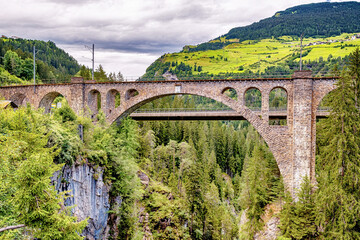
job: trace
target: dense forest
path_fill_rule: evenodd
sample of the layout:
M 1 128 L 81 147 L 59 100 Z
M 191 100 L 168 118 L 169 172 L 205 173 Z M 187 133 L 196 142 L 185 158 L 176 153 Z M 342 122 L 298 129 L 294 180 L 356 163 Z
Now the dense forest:
M 280 239 L 358 239 L 360 232 L 360 197 L 358 190 L 360 167 L 359 158 L 360 150 L 358 101 L 360 93 L 360 51 L 356 50 L 349 58 L 349 65 L 341 74 L 337 88 L 327 98 L 327 104 L 332 109 L 329 117 L 318 123 L 316 172 L 318 185 L 315 189 L 306 177 L 295 201 L 285 191 L 277 165 L 267 146 L 256 131 L 246 122 L 201 122 L 197 121 L 171 122 L 148 122 L 138 123 L 130 119 L 124 120 L 121 125 L 107 126 L 104 115 L 100 110 L 96 125 L 86 116 L 76 116 L 62 98 L 63 108 L 53 109 L 51 116 L 41 114 L 41 110 L 34 110 L 29 106 L 16 110 L 0 110 L 1 136 L 0 199 L 0 227 L 26 225 L 26 233 L 22 228 L 0 232 L 2 239 L 21 239 L 23 234 L 44 239 L 51 239 L 72 236 L 74 240 L 87 223 L 76 221 L 62 205 L 63 197 L 50 184 L 49 177 L 64 164 L 86 164 L 104 169 L 105 181 L 111 185 L 111 203 L 118 196 L 122 197 L 122 205 L 111 204 L 111 214 L 120 219 L 112 229 L 113 239 L 201 239 L 252 239 L 265 228 L 267 218 L 280 218 Z M 159 99 L 145 106 L 146 108 L 159 107 L 192 107 L 198 102 L 205 104 L 212 103 L 189 96 L 178 96 Z M 84 139 L 80 141 L 77 128 L 78 124 L 84 125 Z M 277 206 L 283 210 L 279 213 L 266 210 Z
M 330 55 L 313 60 L 304 60 L 304 68 L 319 76 L 326 71 L 339 77 L 336 89 L 325 98 L 322 105 L 330 108 L 330 117 L 317 121 L 316 150 L 316 185 L 312 185 L 306 176 L 299 191 L 293 196 L 286 191 L 276 162 L 265 141 L 247 121 L 153 121 L 137 122 L 129 118 L 122 120 L 120 124 L 109 125 L 101 108 L 94 121 L 89 110 L 76 115 L 62 96 L 55 99 L 54 103 L 61 102 L 61 107 L 52 109 L 50 114 L 44 114 L 42 109 L 35 109 L 29 105 L 16 109 L 0 109 L 0 239 L 83 239 L 80 233 L 86 228 L 88 219 L 80 221 L 72 213 L 73 206 L 65 205 L 70 193 L 58 191 L 51 180 L 55 172 L 60 171 L 66 166 L 89 166 L 94 169 L 101 169 L 104 176 L 104 182 L 109 188 L 109 199 L 110 207 L 108 221 L 110 239 L 148 240 L 153 239 L 196 239 L 200 240 L 235 239 L 262 239 L 264 233 L 271 231 L 276 235 L 273 239 L 283 240 L 302 239 L 360 239 L 360 139 L 359 135 L 360 123 L 360 51 L 359 47 L 348 56 L 336 57 Z M 246 27 L 232 29 L 225 38 L 254 39 L 291 35 L 297 38 L 302 31 L 311 36 L 330 36 L 345 32 L 360 32 L 356 23 L 360 4 L 355 2 L 342 3 L 322 3 L 299 6 L 279 12 L 272 17 Z M 44 82 L 48 79 L 61 80 L 68 79 L 72 76 L 80 76 L 87 80 L 92 78 L 90 69 L 80 65 L 66 53 L 56 47 L 55 43 L 2 37 L 0 41 L 0 84 L 27 84 L 32 78 L 32 45 L 40 50 L 36 62 L 36 77 Z M 255 62 L 252 67 L 237 66 L 242 72 L 209 73 L 203 70 L 204 66 L 183 61 L 165 61 L 165 55 L 155 61 L 140 80 L 164 79 L 163 74 L 175 75 L 180 79 L 213 78 L 272 77 L 279 72 L 288 77 L 298 68 L 299 52 L 293 51 L 283 63 L 268 67 L 262 72 Z M 142 106 L 146 110 L 163 108 L 170 109 L 196 108 L 227 109 L 224 104 L 198 96 L 178 95 L 160 98 Z M 279 88 L 270 92 L 269 108 L 287 108 L 287 93 Z M 261 92 L 255 89 L 249 89 L 244 96 L 245 105 L 252 110 L 261 108 Z M 100 64 L 94 74 L 97 82 L 124 81 L 121 73 L 106 73 Z M 219 42 L 208 45 L 200 45 L 192 51 L 223 48 L 228 42 Z M 225 55 L 208 56 L 213 61 L 229 62 Z M 233 99 L 239 99 L 235 91 L 224 92 Z M 286 125 L 286 121 L 280 120 L 269 124 Z M 340 43 L 337 48 L 347 48 L 346 44 Z M 307 56 L 312 50 L 306 49 L 303 56 Z M 276 226 L 269 230 L 269 222 Z M 79 135 L 79 125 L 84 131 Z
M 4 66 L 4 69 L 0 69 L 1 73 L 3 73 L 5 69 L 11 74 L 23 80 L 31 80 L 33 77 L 33 48 L 35 45 L 36 51 L 36 71 L 37 79 L 46 80 L 61 80 L 68 79 L 80 70 L 80 66 L 76 60 L 63 50 L 59 48 L 51 41 L 46 42 L 38 40 L 32 40 L 17 38 L 7 38 L 3 36 L 0 39 L 0 64 Z M 7 78 L 1 74 L 0 78 L 4 80 Z
M 339 35 L 343 33 L 349 33 L 360 32 L 360 27 L 357 20 L 359 17 L 360 3 L 356 2 L 323 2 L 297 6 L 278 12 L 273 16 L 252 24 L 248 26 L 233 28 L 226 34 L 220 37 L 224 37 L 227 39 L 239 39 L 240 41 L 249 40 L 255 40 L 275 37 L 275 38 L 283 36 L 295 36 L 300 37 L 302 33 L 309 37 L 327 37 Z M 220 49 L 232 43 L 228 41 L 220 42 L 209 41 L 211 42 L 202 43 L 193 48 L 186 49 L 191 52 L 200 51 Z
M 0 85 L 23 84 L 29 84 L 33 83 L 33 48 L 35 45 L 36 51 L 36 71 L 35 69 L 37 83 L 58 83 L 69 82 L 72 76 L 82 77 L 86 80 L 91 80 L 92 76 L 91 69 L 83 65 L 79 65 L 76 60 L 63 50 L 59 48 L 51 41 L 46 42 L 38 40 L 32 40 L 17 38 L 12 38 L 0 37 Z M 124 79 L 120 71 L 117 73 L 112 73 L 106 74 L 101 64 L 94 70 L 94 79 L 99 82 L 114 81 L 123 81 Z

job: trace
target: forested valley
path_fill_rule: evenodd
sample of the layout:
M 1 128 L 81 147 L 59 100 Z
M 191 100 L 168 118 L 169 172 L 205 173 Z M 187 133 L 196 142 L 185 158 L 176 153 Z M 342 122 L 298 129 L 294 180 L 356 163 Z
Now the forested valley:
M 279 12 L 272 17 L 246 27 L 232 29 L 229 33 L 212 41 L 194 46 L 187 46 L 179 53 L 165 54 L 149 66 L 145 74 L 136 80 L 165 80 L 167 75 L 181 79 L 195 79 L 268 78 L 280 73 L 286 78 L 299 69 L 300 49 L 297 45 L 302 31 L 307 35 L 304 41 L 309 45 L 316 37 L 329 37 L 328 42 L 305 47 L 302 53 L 304 69 L 313 71 L 313 76 L 338 76 L 336 88 L 325 97 L 320 106 L 330 112 L 329 117 L 316 121 L 316 185 L 305 177 L 299 191 L 292 196 L 285 187 L 276 161 L 267 144 L 248 121 L 136 121 L 130 118 L 122 119 L 121 123 L 109 125 L 101 108 L 96 116 L 88 108 L 82 113 L 76 115 L 63 96 L 55 98 L 50 114 L 44 114 L 44 109 L 37 109 L 29 105 L 13 109 L 0 109 L 0 239 L 85 239 L 82 235 L 89 227 L 90 216 L 80 219 L 74 213 L 76 206 L 69 206 L 68 201 L 73 193 L 57 187 L 72 185 L 62 174 L 65 168 L 87 166 L 93 170 L 91 181 L 103 183 L 109 189 L 105 225 L 108 239 L 144 240 L 171 239 L 225 240 L 272 239 L 284 240 L 301 239 L 360 239 L 360 134 L 360 114 L 359 110 L 360 88 L 360 41 L 356 34 L 359 30 L 357 22 L 359 3 L 345 3 L 325 3 L 295 7 Z M 36 47 L 35 74 L 36 84 L 69 82 L 71 77 L 81 77 L 86 80 L 92 80 L 91 69 L 82 65 L 52 42 L 4 37 L 0 37 L 0 86 L 33 83 L 33 63 L 32 46 Z M 142 106 L 139 110 L 148 111 L 166 109 L 195 109 L 229 110 L 227 106 L 210 99 L 189 95 L 174 95 L 157 99 Z M 250 88 L 243 97 L 231 90 L 224 92 L 228 97 L 239 100 L 244 97 L 245 105 L 251 110 L 261 110 L 261 92 Z M 287 109 L 288 96 L 285 90 L 278 88 L 270 92 L 269 107 L 280 110 Z M 121 73 L 106 73 L 101 64 L 94 71 L 95 82 L 126 81 Z M 269 121 L 269 125 L 287 125 L 286 119 Z M 223 71 L 222 66 L 234 66 L 233 71 Z M 304 17 L 306 21 L 299 27 L 299 19 Z M 242 63 L 246 52 L 251 57 Z M 117 94 L 115 106 L 119 106 L 120 99 Z M 217 67 L 206 71 L 211 64 Z M 283 27 L 283 22 L 289 22 L 288 27 Z M 98 97 L 98 109 L 102 105 Z M 230 38 L 238 38 L 234 43 Z
M 0 228 L 22 224 L 26 227 L 0 232 L 2 239 L 22 239 L 28 236 L 44 239 L 74 239 L 80 239 L 77 233 L 83 230 L 87 221 L 77 222 L 62 202 L 67 193 L 58 193 L 50 183 L 50 177 L 65 164 L 70 165 L 88 164 L 95 168 L 101 167 L 104 171 L 104 181 L 111 186 L 111 202 L 119 195 L 123 201 L 121 205 L 112 204 L 109 214 L 120 219 L 111 226 L 111 237 L 115 239 L 249 239 L 258 238 L 270 217 L 279 218 L 280 239 L 359 239 L 359 151 L 360 139 L 357 133 L 360 123 L 358 106 L 360 79 L 360 50 L 350 54 L 348 67 L 342 72 L 336 88 L 327 98 L 327 105 L 331 107 L 331 115 L 318 123 L 316 171 L 318 184 L 315 189 L 306 178 L 295 200 L 285 191 L 277 165 L 266 144 L 252 126 L 245 122 L 196 121 L 138 122 L 126 118 L 120 125 L 107 125 L 104 115 L 100 110 L 95 125 L 86 115 L 78 116 L 67 106 L 65 99 L 60 98 L 55 101 L 63 101 L 63 107 L 53 110 L 51 115 L 45 115 L 39 110 L 35 110 L 28 106 L 13 110 L 0 110 L 1 133 L 0 138 L 1 163 L 0 168 Z M 187 95 L 159 99 L 148 104 L 143 108 L 184 108 L 205 105 L 217 104 L 210 100 Z M 84 137 L 82 142 L 78 134 L 78 124 L 84 125 Z

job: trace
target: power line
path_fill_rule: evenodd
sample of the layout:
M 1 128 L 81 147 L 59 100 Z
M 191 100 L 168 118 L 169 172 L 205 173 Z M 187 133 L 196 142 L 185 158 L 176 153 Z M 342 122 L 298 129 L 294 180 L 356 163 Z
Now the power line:
M 92 54 L 92 60 L 91 58 L 92 62 L 92 80 L 94 80 L 94 44 L 92 44 L 92 48 L 86 45 L 85 44 L 85 48 L 87 48 Z

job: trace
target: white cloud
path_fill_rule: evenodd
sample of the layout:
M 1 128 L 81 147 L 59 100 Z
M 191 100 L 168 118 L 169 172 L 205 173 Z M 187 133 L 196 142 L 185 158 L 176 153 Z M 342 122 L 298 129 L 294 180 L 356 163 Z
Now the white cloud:
M 76 58 L 79 62 L 90 66 L 89 62 L 80 56 L 85 55 L 91 56 L 89 52 L 84 52 L 83 44 L 96 43 L 96 62 L 102 64 L 106 71 L 121 71 L 126 75 L 142 75 L 145 70 L 157 57 L 167 52 L 180 51 L 184 45 L 197 44 L 210 40 L 226 33 L 233 27 L 243 26 L 270 16 L 277 12 L 296 5 L 314 2 L 320 2 L 315 0 L 275 0 L 271 1 L 263 0 L 163 0 L 73 0 L 0 0 L 2 20 L 0 22 L 0 34 L 25 38 L 53 41 L 63 48 Z

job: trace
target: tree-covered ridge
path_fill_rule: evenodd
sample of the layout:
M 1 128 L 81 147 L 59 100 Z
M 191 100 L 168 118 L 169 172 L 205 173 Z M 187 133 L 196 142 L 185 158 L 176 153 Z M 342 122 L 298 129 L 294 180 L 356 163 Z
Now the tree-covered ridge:
M 33 45 L 36 49 L 36 70 L 37 78 L 43 80 L 68 79 L 80 70 L 80 66 L 76 60 L 63 50 L 59 48 L 51 41 L 46 42 L 38 40 L 33 40 L 17 38 L 11 38 L 1 37 L 0 42 L 0 64 L 6 66 L 6 54 L 9 53 L 13 54 L 11 61 L 12 65 L 9 72 L 17 77 L 25 80 L 29 80 L 32 78 L 33 70 Z
M 241 40 L 252 40 L 282 36 L 287 35 L 300 37 L 302 33 L 310 37 L 316 37 L 320 36 L 324 37 L 328 37 L 345 33 L 360 32 L 360 26 L 358 22 L 360 14 L 360 3 L 356 2 L 324 2 L 322 3 L 316 3 L 297 6 L 278 12 L 270 18 L 264 19 L 258 22 L 245 27 L 241 27 L 232 29 L 226 34 L 224 36 L 229 39 L 233 38 L 237 38 Z
M 300 37 L 302 33 L 309 37 L 329 37 L 339 35 L 343 33 L 347 33 L 360 32 L 360 26 L 358 22 L 360 14 L 360 3 L 356 2 L 335 2 L 333 3 L 327 2 L 316 3 L 297 6 L 278 12 L 273 16 L 244 27 L 239 27 L 231 29 L 228 33 L 222 36 L 229 40 L 230 39 L 239 39 L 240 41 L 251 40 L 257 40 L 275 37 L 286 36 L 295 36 Z M 209 41 L 188 49 L 190 51 L 200 51 L 220 49 L 232 43 L 228 41 Z

